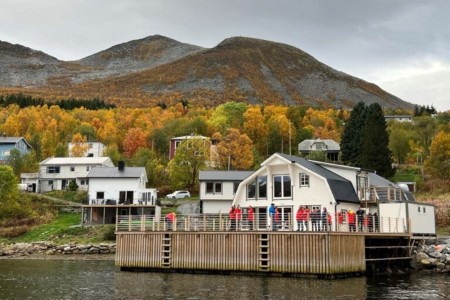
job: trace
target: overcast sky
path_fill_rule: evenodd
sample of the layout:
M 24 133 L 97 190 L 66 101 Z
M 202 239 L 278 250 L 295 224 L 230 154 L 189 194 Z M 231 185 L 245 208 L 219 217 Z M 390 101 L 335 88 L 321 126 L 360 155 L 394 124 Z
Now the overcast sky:
M 373 83 L 404 100 L 421 105 L 433 105 L 439 111 L 450 110 L 450 0 L 291 0 L 86 0 L 0 0 L 0 40 L 40 50 L 61 60 L 76 60 L 123 42 L 157 34 L 183 42 L 209 48 L 213 47 L 226 38 L 236 36 L 254 37 L 288 44 L 303 50 L 333 68 Z

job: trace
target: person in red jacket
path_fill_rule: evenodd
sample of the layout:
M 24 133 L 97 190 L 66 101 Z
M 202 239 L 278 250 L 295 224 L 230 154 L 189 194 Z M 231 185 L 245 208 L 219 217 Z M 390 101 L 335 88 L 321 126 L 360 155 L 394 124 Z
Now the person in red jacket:
M 235 206 L 232 206 L 229 212 L 230 226 L 230 230 L 236 230 L 236 217 Z
M 356 217 L 355 213 L 351 208 L 347 213 L 347 218 L 349 226 L 349 231 L 351 232 L 355 232 L 356 230 Z
M 276 208 L 274 218 L 274 224 L 273 231 L 277 231 L 278 228 L 280 224 L 280 209 L 278 208 Z
M 247 210 L 247 217 L 249 228 L 249 230 L 254 230 L 254 211 L 252 207 L 253 206 L 249 206 Z
M 306 231 L 307 229 L 307 211 L 304 206 L 300 206 L 296 214 L 297 225 L 298 227 L 297 231 Z
M 338 226 L 337 231 L 341 231 L 342 230 L 344 215 L 343 216 L 342 211 L 339 211 L 337 215 L 337 220 Z
M 176 216 L 175 212 L 170 212 L 166 215 L 165 219 L 166 221 L 167 229 L 168 231 L 172 231 L 175 223 L 176 221 Z
M 241 222 L 242 218 L 242 212 L 239 205 L 235 208 L 234 214 L 235 213 L 236 224 L 235 228 L 239 228 L 239 226 Z

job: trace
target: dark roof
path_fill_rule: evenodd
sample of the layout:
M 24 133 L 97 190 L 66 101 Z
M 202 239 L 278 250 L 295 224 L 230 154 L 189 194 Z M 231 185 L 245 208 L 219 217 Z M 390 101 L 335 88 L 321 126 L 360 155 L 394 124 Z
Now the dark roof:
M 306 159 L 299 157 L 280 153 L 276 153 L 287 160 L 300 165 L 305 168 L 325 178 L 329 185 L 333 195 L 336 201 L 350 202 L 355 203 L 361 203 L 355 191 L 351 182 L 343 177 L 325 168 Z
M 255 172 L 253 171 L 200 171 L 199 174 L 199 180 L 202 181 L 214 180 L 227 181 L 242 181 L 249 176 Z
M 120 171 L 115 167 L 93 167 L 89 172 L 87 176 L 87 178 L 138 178 L 142 176 L 143 172 L 145 172 L 145 168 L 143 167 L 125 167 L 124 170 Z
M 31 145 L 27 142 L 25 138 L 21 137 L 0 137 L 0 144 L 16 144 L 21 140 L 23 140 L 26 145 L 30 148 L 32 148 Z

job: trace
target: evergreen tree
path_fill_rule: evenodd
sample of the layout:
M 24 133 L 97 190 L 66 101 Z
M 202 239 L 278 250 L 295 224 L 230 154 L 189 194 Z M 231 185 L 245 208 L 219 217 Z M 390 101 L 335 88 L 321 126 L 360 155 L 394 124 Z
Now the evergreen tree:
M 364 126 L 366 115 L 367 107 L 363 102 L 359 102 L 353 109 L 351 113 L 348 121 L 345 126 L 340 146 L 342 155 L 342 161 L 346 164 L 357 166 L 359 165 L 358 159 L 360 150 L 360 139 L 362 130 Z
M 389 143 L 389 135 L 387 131 L 386 124 L 381 106 L 377 103 L 373 103 L 368 107 L 364 125 L 361 136 L 360 145 L 361 147 L 359 153 L 358 162 L 360 167 L 371 169 L 376 171 L 378 175 L 389 178 L 395 174 L 395 171 L 392 167 L 392 154 L 388 147 Z

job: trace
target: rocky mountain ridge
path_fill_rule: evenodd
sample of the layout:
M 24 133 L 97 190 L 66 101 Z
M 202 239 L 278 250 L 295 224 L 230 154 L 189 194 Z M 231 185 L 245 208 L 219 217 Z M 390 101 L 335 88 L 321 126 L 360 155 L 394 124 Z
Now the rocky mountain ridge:
M 182 100 L 194 105 L 213 106 L 229 101 L 240 101 L 255 104 L 309 105 L 339 107 L 351 107 L 360 100 L 368 103 L 379 102 L 383 107 L 412 109 L 413 105 L 390 94 L 373 84 L 336 70 L 320 62 L 310 55 L 292 46 L 264 40 L 242 37 L 227 38 L 215 47 L 207 49 L 179 42 L 169 38 L 157 35 L 120 44 L 76 61 L 61 61 L 45 54 L 19 45 L 12 45 L 4 42 L 0 42 L 0 94 L 2 89 L 22 91 L 25 87 L 28 94 L 35 93 L 44 98 L 54 98 L 72 96 L 83 98 L 98 97 L 125 106 L 148 106 L 163 102 L 169 105 Z

